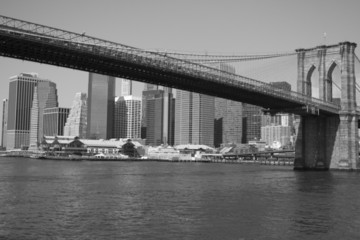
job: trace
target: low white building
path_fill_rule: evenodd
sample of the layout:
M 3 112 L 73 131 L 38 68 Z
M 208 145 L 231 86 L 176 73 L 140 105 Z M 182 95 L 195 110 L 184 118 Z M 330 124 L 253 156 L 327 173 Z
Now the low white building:
M 147 148 L 147 157 L 153 159 L 166 159 L 171 160 L 180 159 L 180 151 L 175 149 L 175 148 L 169 146 L 167 147 L 157 146 L 159 147 L 151 147 L 151 146 Z
M 91 139 L 79 139 L 85 146 L 87 150 L 87 153 L 96 154 L 100 153 L 109 154 L 117 154 L 125 143 L 127 143 L 128 139 L 117 139 L 105 140 L 101 139 L 97 140 Z M 75 136 L 44 136 L 45 140 L 47 144 L 51 144 L 57 139 L 62 148 L 67 146 L 74 140 Z M 137 141 L 133 140 L 132 142 L 135 146 L 135 148 L 142 147 L 142 144 Z

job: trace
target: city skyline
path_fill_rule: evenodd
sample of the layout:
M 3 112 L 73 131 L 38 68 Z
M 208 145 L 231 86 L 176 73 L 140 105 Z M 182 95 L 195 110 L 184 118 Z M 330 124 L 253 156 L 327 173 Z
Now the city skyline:
M 139 1 L 123 1 L 119 3 L 110 0 L 104 3 L 91 3 L 79 1 L 75 3 L 68 1 L 50 3 L 42 0 L 35 0 L 20 4 L 16 1 L 3 0 L 0 14 L 76 32 L 85 32 L 89 35 L 149 50 L 158 50 L 220 53 L 258 53 L 280 51 L 293 51 L 297 48 L 304 47 L 312 47 L 324 44 L 332 44 L 347 40 L 360 43 L 360 35 L 353 27 L 360 19 L 356 11 L 359 5 L 358 1 L 347 1 L 343 2 L 335 1 L 305 1 L 301 2 L 291 1 L 232 1 L 218 2 L 214 1 L 178 2 L 154 1 L 150 3 Z M 59 67 L 7 58 L 0 56 L 0 79 L 0 99 L 9 98 L 7 85 L 10 77 L 23 72 L 39 72 L 39 77 L 52 80 L 57 84 L 59 95 L 59 106 L 70 107 L 75 92 L 86 92 L 88 73 Z M 141 96 L 143 84 L 134 82 L 134 95 Z M 94 18 L 99 8 L 108 13 L 100 18 Z M 187 18 L 183 19 L 183 12 L 187 13 Z M 78 17 L 78 12 L 82 12 L 82 18 Z M 110 23 L 117 23 L 113 28 Z M 137 19 L 131 17 L 136 13 Z M 263 18 L 256 18 L 259 14 Z M 359 46 L 355 51 L 359 53 Z M 64 19 L 64 11 L 67 17 Z

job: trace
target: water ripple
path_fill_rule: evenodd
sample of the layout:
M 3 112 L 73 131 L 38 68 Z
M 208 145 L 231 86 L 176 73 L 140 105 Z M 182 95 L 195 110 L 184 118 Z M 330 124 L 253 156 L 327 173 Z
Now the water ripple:
M 93 163 L 89 162 L 44 161 L 25 159 L 11 159 L 1 158 L 0 166 L 0 239 L 197 239 L 360 239 L 358 208 L 360 208 L 358 184 L 360 175 L 356 173 L 330 172 L 295 172 L 287 167 L 275 167 L 251 165 L 158 163 L 100 162 Z

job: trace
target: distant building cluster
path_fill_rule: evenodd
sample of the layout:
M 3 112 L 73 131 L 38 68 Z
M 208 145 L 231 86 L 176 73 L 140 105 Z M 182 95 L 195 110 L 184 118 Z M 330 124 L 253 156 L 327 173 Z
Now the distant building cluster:
M 224 146 L 228 144 L 242 144 L 260 140 L 270 146 L 277 142 L 282 146 L 287 146 L 292 144 L 291 136 L 293 132 L 293 116 L 289 114 L 264 115 L 260 107 L 197 93 L 181 90 L 176 90 L 176 94 L 171 88 L 150 84 L 146 84 L 141 97 L 133 96 L 132 81 L 121 78 L 120 96 L 115 95 L 115 78 L 94 73 L 89 73 L 87 93 L 76 93 L 70 108 L 59 107 L 56 84 L 49 80 L 40 78 L 37 73 L 22 73 L 9 79 L 9 99 L 3 99 L 1 146 L 9 150 L 14 149 L 37 149 L 44 138 L 52 136 L 76 136 L 82 139 L 96 140 L 127 139 L 142 139 L 145 144 L 150 146 L 197 145 L 216 147 Z M 291 85 L 283 81 L 270 84 L 287 91 L 291 90 Z M 220 64 L 216 67 L 224 72 L 235 73 L 235 69 L 225 64 Z

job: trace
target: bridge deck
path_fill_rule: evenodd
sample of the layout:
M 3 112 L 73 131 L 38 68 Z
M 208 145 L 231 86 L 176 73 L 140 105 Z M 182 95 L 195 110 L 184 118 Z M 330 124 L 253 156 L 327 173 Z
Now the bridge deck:
M 160 54 L 139 49 L 83 35 L 15 19 L 0 16 L 0 55 L 2 56 L 26 60 L 97 73 L 181 89 L 215 96 L 260 106 L 272 112 L 292 112 L 298 114 L 322 114 L 327 115 L 338 114 L 340 106 L 313 98 L 308 97 L 293 91 L 288 92 L 265 83 L 210 67 Z

